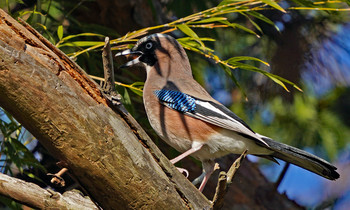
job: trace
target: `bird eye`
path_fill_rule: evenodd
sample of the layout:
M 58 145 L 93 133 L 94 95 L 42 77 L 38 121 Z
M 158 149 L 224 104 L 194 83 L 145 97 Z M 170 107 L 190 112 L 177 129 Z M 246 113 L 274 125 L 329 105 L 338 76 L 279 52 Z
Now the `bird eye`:
M 150 49 L 154 46 L 153 45 L 151 42 L 149 42 L 145 45 L 146 49 L 150 50 L 148 49 Z

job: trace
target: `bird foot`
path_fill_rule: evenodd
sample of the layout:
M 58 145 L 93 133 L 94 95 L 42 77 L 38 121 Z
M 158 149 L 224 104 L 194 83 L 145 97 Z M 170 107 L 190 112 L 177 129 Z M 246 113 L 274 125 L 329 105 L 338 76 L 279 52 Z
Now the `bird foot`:
M 189 175 L 189 174 L 188 170 L 184 169 L 185 168 L 180 168 L 176 167 L 180 172 L 180 173 L 184 174 L 187 179 Z

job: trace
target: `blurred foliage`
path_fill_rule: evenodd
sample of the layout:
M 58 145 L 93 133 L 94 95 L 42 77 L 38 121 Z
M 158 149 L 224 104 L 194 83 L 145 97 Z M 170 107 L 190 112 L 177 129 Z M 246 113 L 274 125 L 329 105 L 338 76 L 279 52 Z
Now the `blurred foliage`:
M 254 112 L 247 115 L 242 103 L 234 103 L 231 108 L 235 113 L 244 118 L 252 127 L 256 132 L 261 133 L 274 139 L 300 148 L 309 147 L 314 148 L 319 145 L 323 147 L 316 153 L 333 162 L 337 157 L 337 152 L 346 146 L 350 138 L 350 130 L 337 114 L 333 107 L 338 104 L 340 95 L 344 92 L 344 88 L 338 88 L 331 91 L 321 99 L 309 93 L 305 94 L 298 93 L 294 95 L 294 99 L 292 103 L 285 101 L 280 97 L 275 97 L 266 103 L 259 106 Z
M 279 51 L 282 41 L 295 45 L 286 35 L 290 34 L 298 39 L 291 31 L 296 32 L 306 40 L 302 45 L 305 54 L 299 55 L 305 57 L 313 42 L 334 36 L 337 26 L 349 20 L 349 0 L 333 1 L 320 1 L 298 0 L 284 1 L 262 0 L 209 0 L 205 1 L 199 0 L 190 1 L 180 0 L 173 0 L 164 5 L 168 22 L 156 21 L 158 25 L 148 26 L 120 36 L 115 29 L 105 25 L 81 21 L 82 11 L 95 10 L 88 5 L 97 1 L 91 0 L 68 1 L 46 0 L 37 1 L 33 0 L 7 0 L 0 2 L 0 8 L 4 8 L 15 18 L 22 18 L 73 59 L 97 81 L 102 81 L 103 75 L 101 53 L 104 37 L 109 35 L 114 50 L 121 50 L 132 47 L 140 37 L 156 32 L 171 33 L 179 37 L 178 40 L 187 51 L 191 62 L 195 78 L 213 94 L 222 88 L 233 103 L 231 109 L 250 124 L 256 131 L 280 141 L 299 147 L 321 147 L 330 160 L 336 159 L 337 152 L 347 143 L 350 136 L 350 129 L 342 119 L 343 113 L 338 111 L 337 106 L 344 93 L 342 88 L 332 89 L 320 99 L 305 86 L 303 94 L 298 86 L 304 82 L 298 72 L 299 77 L 288 77 L 283 74 L 283 69 L 274 70 L 273 55 L 279 60 Z M 21 173 L 26 173 L 30 178 L 41 179 L 25 169 L 45 170 L 34 157 L 28 146 L 35 139 L 5 111 L 0 110 L 1 142 L 1 162 L 2 172 L 15 174 L 14 169 Z M 151 130 L 141 106 L 142 101 L 143 73 L 116 69 L 116 85 L 125 106 L 146 129 Z M 208 75 L 211 71 L 220 81 L 220 88 L 215 84 L 208 82 Z M 267 89 L 268 93 L 279 89 L 287 91 L 267 97 L 262 92 Z M 157 11 L 153 1 L 147 1 L 151 8 L 154 16 Z M 267 81 L 273 81 L 275 86 L 269 85 Z M 302 69 L 302 63 L 297 63 L 298 68 Z M 287 96 L 293 99 L 286 100 Z
M 0 147 L 1 155 L 0 157 L 1 165 L 0 165 L 2 173 L 14 175 L 15 174 L 14 170 L 20 173 L 26 173 L 27 176 L 38 179 L 34 174 L 26 172 L 25 169 L 32 168 L 39 169 L 45 171 L 45 169 L 28 149 L 26 146 L 34 141 L 36 141 L 34 137 L 7 112 L 0 108 L 0 140 L 1 144 Z

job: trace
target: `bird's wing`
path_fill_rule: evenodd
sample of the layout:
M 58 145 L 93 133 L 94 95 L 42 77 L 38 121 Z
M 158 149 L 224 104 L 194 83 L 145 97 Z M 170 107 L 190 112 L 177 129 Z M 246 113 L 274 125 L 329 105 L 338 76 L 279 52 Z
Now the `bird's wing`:
M 247 138 L 252 139 L 265 146 L 269 147 L 267 143 L 257 134 L 241 119 L 231 111 L 223 105 L 216 103 L 212 101 L 205 101 L 181 92 L 172 90 L 164 89 L 153 91 L 160 103 L 170 108 L 178 111 L 190 116 L 223 128 L 234 131 Z

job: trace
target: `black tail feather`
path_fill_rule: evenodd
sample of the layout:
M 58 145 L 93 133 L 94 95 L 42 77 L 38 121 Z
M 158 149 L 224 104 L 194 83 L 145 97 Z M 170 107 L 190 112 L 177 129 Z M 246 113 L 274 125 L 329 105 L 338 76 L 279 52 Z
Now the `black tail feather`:
M 268 138 L 263 137 L 262 139 L 267 143 L 274 152 L 272 156 L 298 166 L 310 171 L 328 179 L 333 180 L 339 178 L 339 174 L 336 171 L 337 168 L 328 162 L 320 158 L 305 151 L 299 149 L 273 140 Z

